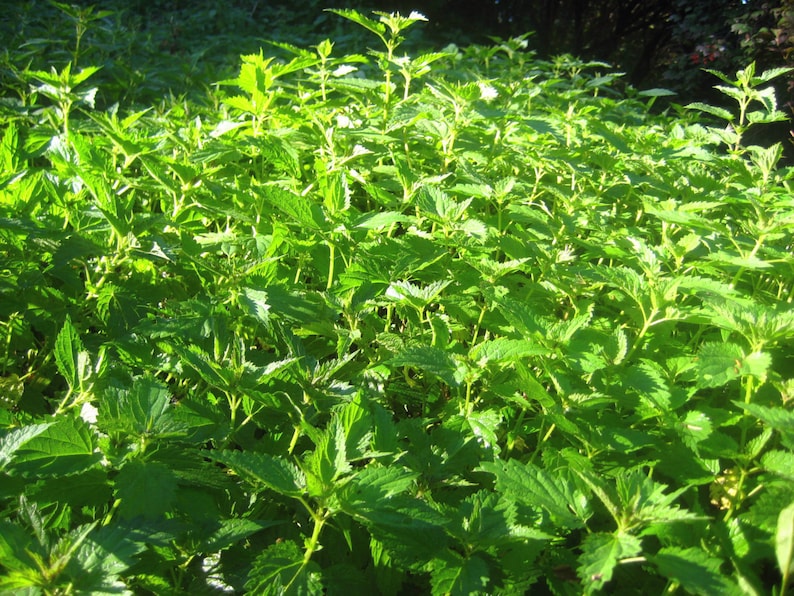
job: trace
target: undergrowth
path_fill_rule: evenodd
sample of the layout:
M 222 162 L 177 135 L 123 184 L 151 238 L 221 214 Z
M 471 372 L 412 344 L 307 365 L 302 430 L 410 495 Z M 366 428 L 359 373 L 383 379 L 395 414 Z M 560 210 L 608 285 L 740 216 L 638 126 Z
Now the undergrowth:
M 372 42 L 359 53 L 339 53 L 331 40 L 303 48 L 280 42 L 241 57 L 238 73 L 196 93 L 141 106 L 146 80 L 106 77 L 120 66 L 91 62 L 93 49 L 72 36 L 64 41 L 65 61 L 50 68 L 35 63 L 36 43 L 4 57 L 0 154 L 0 591 L 18 594 L 122 593 L 391 594 L 655 593 L 784 594 L 790 584 L 794 546 L 794 343 L 793 170 L 778 166 L 782 148 L 745 145 L 747 128 L 782 118 L 767 82 L 786 71 L 715 73 L 735 111 L 697 103 L 655 116 L 649 109 L 667 90 L 617 89 L 621 77 L 605 64 L 565 57 L 538 61 L 522 38 L 416 55 L 401 52 L 404 33 L 424 17 L 336 10 L 328 14 L 364 27 Z M 113 15 L 84 13 L 89 33 Z

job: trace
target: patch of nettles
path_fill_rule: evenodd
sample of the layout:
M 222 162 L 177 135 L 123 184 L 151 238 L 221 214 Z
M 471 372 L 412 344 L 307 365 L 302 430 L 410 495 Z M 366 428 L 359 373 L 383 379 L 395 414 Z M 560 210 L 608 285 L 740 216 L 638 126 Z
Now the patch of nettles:
M 401 53 L 404 32 L 423 16 L 330 11 L 371 34 L 373 50 L 339 54 L 330 40 L 309 48 L 283 44 L 242 56 L 238 75 L 203 88 L 203 101 L 171 96 L 146 109 L 133 99 L 99 103 L 107 80 L 85 44 L 64 44 L 72 59 L 53 69 L 31 65 L 37 44 L 9 52 L 3 80 L 0 193 L 0 590 L 15 593 L 496 594 L 663 593 L 786 593 L 794 559 L 794 480 L 792 171 L 778 166 L 782 148 L 745 145 L 748 127 L 782 119 L 768 82 L 786 71 L 715 73 L 736 111 L 697 103 L 654 116 L 649 108 L 666 90 L 618 90 L 619 72 L 567 56 L 540 62 L 519 39 L 417 55 Z M 108 16 L 87 12 L 86 23 L 99 28 Z

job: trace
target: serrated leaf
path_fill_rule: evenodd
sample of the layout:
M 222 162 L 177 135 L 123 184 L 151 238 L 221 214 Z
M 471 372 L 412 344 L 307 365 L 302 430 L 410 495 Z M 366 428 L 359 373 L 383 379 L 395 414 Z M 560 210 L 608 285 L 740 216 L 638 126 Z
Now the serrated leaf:
M 383 38 L 386 31 L 386 26 L 384 23 L 371 19 L 352 9 L 324 9 L 328 12 L 331 12 L 356 23 L 369 30 L 382 38 Z
M 782 408 L 771 408 L 757 404 L 734 401 L 734 403 L 737 407 L 742 408 L 749 412 L 750 414 L 759 419 L 774 430 L 780 433 L 784 445 L 790 449 L 794 449 L 794 412 L 786 410 Z
M 239 298 L 241 304 L 253 317 L 266 326 L 270 325 L 270 306 L 268 303 L 268 296 L 267 292 L 250 288 L 244 288 Z
M 202 553 L 216 553 L 228 548 L 247 537 L 250 536 L 263 529 L 284 523 L 282 520 L 263 521 L 238 518 L 219 520 L 219 527 L 213 531 L 210 535 L 204 538 L 199 548 Z
M 474 435 L 483 446 L 489 449 L 493 449 L 497 453 L 499 453 L 499 440 L 497 434 L 503 418 L 499 411 L 490 409 L 484 410 L 476 410 L 467 414 L 466 420 Z
M 28 441 L 39 435 L 50 427 L 52 423 L 44 423 L 40 424 L 30 425 L 22 428 L 10 430 L 0 438 L 0 472 L 11 462 L 16 451 L 22 447 Z
M 785 586 L 794 573 L 794 502 L 780 512 L 778 519 L 777 528 L 775 538 L 775 549 L 778 566 L 784 579 L 782 584 Z
M 621 559 L 638 555 L 643 550 L 640 539 L 630 534 L 624 533 L 609 534 L 603 533 L 595 533 L 587 536 L 581 546 L 582 552 L 578 559 L 579 563 L 577 571 L 586 592 L 600 589 L 612 579 L 614 569 Z
M 549 513 L 559 525 L 569 528 L 582 527 L 582 522 L 571 510 L 567 504 L 573 500 L 574 489 L 567 481 L 560 477 L 552 474 L 530 463 L 524 465 L 512 459 L 505 462 L 483 462 L 480 467 L 483 471 L 496 475 L 496 489 L 518 502 L 534 507 L 540 507 Z
M 457 553 L 448 550 L 443 557 L 434 559 L 431 580 L 432 592 L 433 596 L 465 596 L 479 594 L 486 594 L 490 583 L 490 574 L 488 566 L 484 560 L 475 554 L 465 558 Z
M 320 578 L 320 567 L 312 561 L 305 562 L 303 553 L 295 542 L 289 539 L 285 541 L 271 545 L 257 556 L 249 572 L 245 587 L 248 593 L 262 594 L 264 596 L 318 596 L 323 593 L 323 588 Z
M 393 366 L 408 366 L 420 369 L 437 377 L 451 387 L 456 387 L 461 385 L 465 377 L 466 371 L 465 367 L 454 358 L 449 352 L 430 346 L 414 346 L 406 349 L 387 362 Z
M 120 500 L 119 513 L 124 519 L 131 519 L 139 517 L 146 519 L 159 519 L 166 515 L 172 508 L 176 499 L 177 479 L 173 472 L 165 465 L 161 463 L 135 459 L 126 463 L 119 472 L 115 479 L 115 497 Z
M 499 338 L 482 342 L 474 346 L 469 353 L 469 357 L 481 367 L 487 366 L 490 362 L 496 362 L 500 363 L 520 361 L 530 356 L 543 355 L 548 354 L 549 350 L 530 341 L 524 340 L 504 338 Z
M 734 118 L 733 114 L 729 111 L 723 108 L 709 105 L 702 102 L 693 102 L 684 107 L 688 109 L 692 109 L 707 113 L 729 122 L 733 120 Z
M 403 223 L 411 221 L 411 218 L 401 213 L 393 211 L 381 211 L 383 212 L 367 213 L 361 216 L 353 225 L 358 228 L 367 229 L 380 229 L 388 227 L 398 223 Z
M 744 357 L 744 353 L 741 347 L 732 343 L 705 342 L 699 349 L 696 362 L 696 368 L 698 376 L 698 386 L 702 388 L 716 387 L 726 384 L 740 376 L 740 367 Z
M 682 432 L 684 436 L 684 441 L 688 446 L 692 447 L 698 443 L 707 439 L 711 434 L 713 426 L 710 419 L 705 413 L 697 411 L 689 411 L 681 422 Z
M 775 474 L 788 478 L 790 480 L 794 480 L 794 453 L 788 451 L 776 450 L 766 452 L 762 458 L 761 463 L 764 469 Z
M 648 557 L 649 561 L 656 565 L 659 573 L 664 577 L 675 581 L 690 593 L 706 596 L 711 596 L 717 594 L 732 594 L 738 592 L 738 587 L 723 574 L 720 569 L 722 560 L 710 557 L 704 550 L 696 548 L 684 549 L 670 547 L 661 549 L 656 555 Z
M 121 431 L 136 436 L 154 436 L 170 434 L 186 431 L 185 427 L 173 418 L 170 393 L 164 384 L 152 377 L 136 377 L 129 388 L 109 387 L 100 396 L 98 427 L 108 433 Z
M 298 497 L 304 493 L 306 486 L 306 480 L 304 475 L 297 466 L 282 458 L 263 453 L 232 451 L 214 451 L 207 456 L 212 459 L 227 466 L 240 476 L 256 483 L 260 483 L 274 491 L 285 496 Z
M 324 497 L 334 490 L 336 481 L 352 469 L 348 461 L 345 432 L 339 417 L 335 417 L 327 428 L 317 436 L 315 451 L 309 454 L 306 460 L 306 469 L 309 474 L 307 478 L 307 487 L 310 495 L 316 497 Z M 319 484 L 315 484 L 315 479 Z
M 81 376 L 80 365 L 80 355 L 85 352 L 82 342 L 68 315 L 63 326 L 56 339 L 54 353 L 59 371 L 66 380 L 70 388 L 77 389 L 80 385 Z
M 102 455 L 96 452 L 97 440 L 95 431 L 82 419 L 62 416 L 17 448 L 11 468 L 13 473 L 33 474 L 37 476 L 62 475 L 80 472 L 98 464 Z

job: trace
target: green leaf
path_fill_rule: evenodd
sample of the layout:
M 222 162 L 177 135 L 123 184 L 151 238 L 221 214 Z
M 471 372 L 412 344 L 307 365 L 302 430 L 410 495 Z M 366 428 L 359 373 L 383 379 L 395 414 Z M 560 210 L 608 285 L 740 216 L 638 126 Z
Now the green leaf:
M 578 558 L 579 564 L 577 571 L 586 592 L 600 589 L 612 579 L 614 569 L 621 559 L 638 555 L 642 550 L 640 539 L 630 534 L 624 533 L 609 534 L 605 533 L 595 533 L 587 536 L 582 544 L 582 553 Z
M 109 433 L 120 432 L 127 433 L 135 437 L 180 434 L 186 431 L 185 427 L 173 418 L 170 393 L 164 384 L 151 377 L 136 377 L 129 388 L 109 387 L 100 396 L 98 420 L 99 428 Z
M 79 336 L 68 315 L 63 326 L 56 339 L 54 353 L 59 371 L 66 380 L 70 388 L 76 390 L 80 387 L 81 379 L 85 379 L 87 372 L 87 355 Z
M 384 23 L 373 20 L 352 9 L 324 9 L 328 12 L 331 12 L 356 23 L 374 33 L 383 39 L 386 32 L 386 27 Z
M 292 539 L 271 545 L 257 556 L 250 570 L 245 586 L 247 593 L 261 594 L 265 596 L 320 596 L 323 592 L 320 570 L 319 566 L 312 561 L 305 562 L 303 553 Z
M 713 106 L 700 102 L 693 102 L 684 107 L 697 110 L 710 114 L 719 118 L 731 122 L 734 118 L 732 113 L 726 109 Z
M 794 481 L 794 453 L 788 451 L 776 450 L 766 452 L 763 456 L 761 462 L 764 469 L 775 474 L 779 475 Z
M 345 431 L 339 417 L 335 417 L 329 426 L 315 439 L 316 443 L 315 451 L 309 454 L 306 459 L 307 485 L 309 494 L 315 497 L 324 497 L 334 491 L 336 481 L 352 469 L 347 457 L 347 449 Z
M 116 593 L 126 587 L 118 577 L 137 562 L 135 556 L 146 548 L 143 544 L 134 540 L 125 526 L 121 524 L 102 527 L 91 532 L 74 555 L 74 562 L 79 569 L 75 583 L 75 588 L 81 592 L 98 594 L 107 593 Z
M 408 366 L 417 368 L 435 376 L 451 387 L 456 387 L 461 385 L 465 377 L 466 369 L 452 354 L 444 350 L 429 346 L 416 346 L 408 348 L 387 362 L 391 366 Z
M 26 426 L 22 428 L 10 430 L 0 438 L 0 472 L 11 462 L 16 451 L 22 447 L 28 441 L 39 435 L 50 427 L 52 423 L 45 423 Z
M 83 471 L 99 463 L 101 456 L 97 451 L 97 439 L 95 431 L 84 421 L 80 418 L 63 415 L 17 448 L 11 469 L 16 474 L 42 476 L 71 474 Z
M 203 553 L 216 553 L 227 549 L 242 540 L 266 528 L 285 523 L 281 520 L 263 521 L 238 518 L 219 520 L 220 526 L 216 529 L 208 536 L 203 539 L 198 549 Z
M 459 554 L 448 550 L 444 556 L 433 560 L 433 571 L 431 575 L 432 596 L 465 596 L 477 594 L 487 594 L 490 583 L 490 572 L 487 564 L 481 557 L 474 555 L 465 558 Z
M 306 488 L 306 481 L 303 473 L 293 464 L 282 458 L 263 453 L 232 451 L 215 451 L 207 455 L 212 459 L 227 466 L 236 473 L 251 482 L 260 483 L 274 491 L 285 496 L 298 497 L 304 493 Z
M 567 504 L 573 501 L 575 489 L 567 480 L 529 463 L 524 465 L 513 459 L 504 462 L 485 462 L 481 464 L 480 469 L 496 476 L 496 489 L 517 502 L 534 507 L 538 507 L 548 512 L 560 526 L 568 528 L 577 528 L 582 526 L 583 522 L 571 510 Z
M 698 378 L 698 386 L 702 388 L 715 387 L 724 385 L 740 376 L 741 366 L 744 357 L 744 353 L 741 347 L 732 343 L 705 342 L 699 349 L 696 362 Z
M 658 571 L 662 576 L 678 583 L 688 592 L 704 596 L 711 596 L 717 594 L 735 594 L 739 592 L 738 587 L 725 576 L 720 569 L 722 561 L 709 556 L 706 552 L 698 548 L 683 549 L 672 547 L 667 547 L 662 549 L 655 555 L 648 557 L 649 562 L 656 565 Z
M 780 512 L 778 519 L 777 528 L 775 538 L 775 549 L 778 566 L 783 577 L 782 585 L 787 585 L 789 580 L 794 574 L 794 502 Z
M 115 480 L 115 497 L 120 500 L 119 513 L 123 519 L 131 519 L 139 517 L 152 520 L 161 519 L 172 510 L 176 499 L 177 480 L 175 475 L 165 464 L 134 459 L 126 463 L 119 472 Z
M 771 408 L 757 404 L 734 401 L 733 403 L 738 407 L 742 408 L 755 417 L 759 419 L 774 430 L 780 433 L 783 444 L 790 449 L 794 449 L 794 412 L 780 408 Z
M 486 366 L 492 362 L 497 362 L 497 363 L 521 361 L 531 356 L 542 355 L 548 354 L 549 350 L 531 341 L 505 338 L 497 338 L 497 339 L 485 341 L 474 346 L 469 353 L 469 357 L 481 367 Z

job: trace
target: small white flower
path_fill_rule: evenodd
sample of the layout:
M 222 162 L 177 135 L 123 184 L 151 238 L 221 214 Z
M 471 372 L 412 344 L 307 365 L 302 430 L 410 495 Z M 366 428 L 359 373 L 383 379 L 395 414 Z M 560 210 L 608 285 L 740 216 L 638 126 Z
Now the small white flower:
M 352 124 L 351 119 L 347 116 L 343 114 L 339 114 L 336 118 L 337 128 L 351 128 Z
M 90 424 L 96 423 L 97 419 L 98 409 L 89 403 L 87 402 L 82 405 L 80 413 L 80 417 L 86 422 Z
M 498 91 L 492 86 L 486 83 L 482 82 L 477 82 L 480 90 L 481 98 L 486 101 L 490 101 L 498 97 Z
M 416 20 L 427 21 L 428 19 L 422 14 L 417 11 L 412 11 L 409 16 L 408 18 L 412 20 Z
M 356 71 L 358 69 L 351 65 L 343 64 L 336 68 L 332 73 L 336 77 L 341 77 Z

